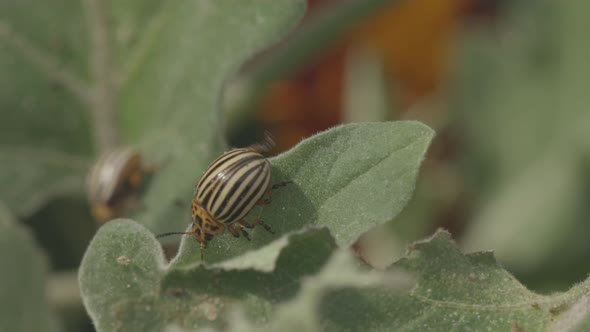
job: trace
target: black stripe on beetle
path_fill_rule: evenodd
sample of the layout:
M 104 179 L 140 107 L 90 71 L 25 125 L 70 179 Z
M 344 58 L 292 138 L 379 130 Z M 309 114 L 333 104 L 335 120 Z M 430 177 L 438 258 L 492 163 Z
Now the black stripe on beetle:
M 213 184 L 215 182 L 219 180 L 219 174 L 222 174 L 222 171 L 226 173 L 230 171 L 229 167 L 233 165 L 239 167 L 239 165 L 235 165 L 235 161 L 239 161 L 245 159 L 239 155 L 244 154 L 244 149 L 237 149 L 228 152 L 224 154 L 212 163 L 201 178 L 199 182 L 196 187 L 197 195 L 197 199 L 203 199 L 203 194 L 208 191 L 204 189 L 210 188 Z
M 266 191 L 269 185 L 270 181 L 270 177 L 267 177 L 264 182 L 260 181 L 257 187 L 256 187 L 251 191 L 249 196 L 243 199 L 236 200 L 230 211 L 234 212 L 229 216 L 224 215 L 220 217 L 225 220 L 239 220 L 243 218 L 258 202 L 262 197 L 262 195 L 258 196 L 258 193 Z
M 230 213 L 235 210 L 236 205 L 244 201 L 244 197 L 249 190 L 250 192 L 254 183 L 258 181 L 259 183 L 264 171 L 264 164 L 259 164 L 251 167 L 242 173 L 238 179 L 230 186 L 226 186 L 224 195 L 225 197 L 216 209 L 219 214 L 215 216 L 220 220 L 227 218 Z M 232 205 L 228 207 L 228 203 L 232 200 Z
M 217 170 L 216 172 L 208 172 L 207 177 L 202 178 L 197 185 L 197 193 L 196 198 L 200 201 L 203 206 L 209 207 L 209 200 L 211 199 L 211 195 L 214 195 L 213 200 L 217 200 L 215 196 L 219 193 L 219 187 L 225 182 L 227 177 L 231 176 L 235 171 L 241 168 L 245 164 L 253 160 L 261 158 L 263 156 L 249 156 L 249 158 L 245 158 L 239 155 L 235 156 L 231 159 L 224 159 L 221 163 L 213 164 Z
M 230 186 L 244 182 L 238 178 L 244 173 L 248 171 L 251 167 L 256 167 L 258 163 L 267 161 L 259 156 L 249 156 L 236 162 L 235 164 L 227 165 L 227 171 L 223 170 L 219 172 L 215 182 L 211 186 L 210 192 L 215 192 L 211 200 L 202 200 L 202 206 L 207 207 L 208 211 L 212 213 L 214 216 L 218 216 L 221 200 L 223 201 L 233 194 L 227 192 L 229 186 Z M 207 190 L 205 187 L 203 190 Z
M 198 188 L 204 185 L 203 181 L 209 177 L 214 172 L 218 170 L 220 166 L 224 164 L 227 160 L 233 156 L 233 155 L 241 153 L 240 149 L 236 149 L 228 152 L 219 157 L 213 162 L 202 176 L 199 182 L 196 187 L 197 188 Z M 200 199 L 203 197 L 197 197 Z

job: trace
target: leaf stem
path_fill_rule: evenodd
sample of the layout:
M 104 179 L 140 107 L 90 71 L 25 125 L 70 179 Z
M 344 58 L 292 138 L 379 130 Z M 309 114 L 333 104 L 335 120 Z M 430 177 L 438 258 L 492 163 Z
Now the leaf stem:
M 9 25 L 4 22 L 0 21 L 0 39 L 4 40 L 29 61 L 39 70 L 51 80 L 62 86 L 70 92 L 84 104 L 90 105 L 92 99 L 90 90 L 85 83 L 62 68 L 58 62 L 46 52 L 44 52 L 35 46 L 23 36 L 14 31 Z
M 103 8 L 101 0 L 86 0 L 84 1 L 88 23 L 88 28 L 90 35 L 90 62 L 91 70 L 95 82 L 94 91 L 91 107 L 91 113 L 94 119 L 95 142 L 100 153 L 118 146 L 120 141 L 119 132 L 116 119 L 116 107 L 117 93 L 114 80 L 114 65 L 107 21 Z

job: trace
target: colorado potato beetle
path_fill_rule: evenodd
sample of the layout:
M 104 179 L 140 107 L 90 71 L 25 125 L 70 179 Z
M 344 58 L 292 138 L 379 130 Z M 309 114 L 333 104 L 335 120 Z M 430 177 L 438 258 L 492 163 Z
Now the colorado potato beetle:
M 158 235 L 160 237 L 176 234 L 194 235 L 200 244 L 200 248 L 204 249 L 214 236 L 223 234 L 226 229 L 235 237 L 243 236 L 250 241 L 247 230 L 259 225 L 269 232 L 274 233 L 269 225 L 258 219 L 250 223 L 244 219 L 255 205 L 263 205 L 271 203 L 273 190 L 292 182 L 289 181 L 271 185 L 271 170 L 269 161 L 263 155 L 275 146 L 272 140 L 267 134 L 264 143 L 242 148 L 233 149 L 224 153 L 210 164 L 201 177 L 194 189 L 191 208 L 192 226 L 191 232 L 171 232 Z M 266 194 L 268 198 L 262 198 Z
M 100 222 L 105 222 L 117 217 L 122 216 L 133 204 L 137 205 L 137 200 L 134 200 L 134 195 L 144 180 L 145 175 L 154 171 L 157 168 L 153 166 L 148 166 L 143 163 L 141 154 L 137 151 L 129 147 L 122 147 L 103 154 L 96 162 L 90 170 L 87 176 L 86 183 L 87 196 L 93 217 Z

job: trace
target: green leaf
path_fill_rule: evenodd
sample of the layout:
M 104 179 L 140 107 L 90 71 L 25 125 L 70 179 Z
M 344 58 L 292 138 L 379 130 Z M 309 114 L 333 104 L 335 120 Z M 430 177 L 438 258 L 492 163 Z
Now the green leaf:
M 343 290 L 354 292 L 361 292 L 366 288 L 386 287 L 391 294 L 400 294 L 407 293 L 407 290 L 413 283 L 408 275 L 399 271 L 390 272 L 374 271 L 368 271 L 361 269 L 349 251 L 341 250 L 334 254 L 328 262 L 317 275 L 307 278 L 303 283 L 301 290 L 294 299 L 286 303 L 277 305 L 276 311 L 270 322 L 261 329 L 241 316 L 233 317 L 229 330 L 234 332 L 239 331 L 323 331 L 324 322 L 322 315 L 322 304 L 334 291 Z M 346 306 L 346 302 L 342 302 L 342 306 Z
M 168 3 L 159 15 L 164 22 L 141 59 L 143 64 L 130 75 L 129 85 L 125 88 L 122 103 L 123 116 L 128 120 L 124 123 L 131 140 L 141 145 L 148 155 L 166 163 L 150 185 L 142 204 L 148 208 L 134 218 L 156 232 L 165 232 L 185 226 L 188 220 L 187 213 L 194 186 L 207 165 L 224 150 L 225 144 L 221 139 L 223 132 L 223 120 L 219 111 L 221 89 L 228 76 L 236 71 L 246 57 L 277 39 L 295 24 L 303 13 L 304 2 L 300 0 L 276 1 L 252 0 L 246 1 L 225 0 L 221 1 L 185 1 Z M 182 198 L 186 203 L 186 209 L 178 209 L 175 203 Z
M 529 4 L 511 4 L 501 20 L 501 31 L 488 34 L 479 32 L 466 42 L 466 56 L 461 61 L 466 74 L 461 85 L 463 104 L 457 118 L 463 127 L 460 131 L 466 143 L 465 168 L 461 170 L 469 177 L 467 183 L 472 183 L 473 201 L 481 207 L 466 231 L 466 248 L 470 250 L 495 249 L 499 260 L 518 275 L 527 276 L 525 283 L 539 288 L 550 279 L 562 289 L 587 273 L 589 265 L 583 257 L 590 247 L 583 235 L 587 230 L 587 196 L 588 180 L 582 156 L 589 151 L 590 120 L 587 109 L 590 99 L 583 87 L 590 73 L 585 63 L 590 55 L 590 43 L 585 33 L 590 27 L 590 22 L 581 14 L 590 10 L 589 2 L 577 0 L 561 3 L 544 0 Z
M 272 160 L 274 181 L 290 180 L 294 183 L 275 192 L 273 204 L 264 208 L 263 217 L 278 231 L 276 236 L 254 229 L 251 243 L 242 238 L 236 239 L 228 235 L 216 237 L 202 254 L 213 265 L 198 265 L 200 251 L 194 237 L 184 236 L 178 257 L 165 269 L 161 250 L 152 233 L 132 222 L 114 221 L 101 228 L 85 254 L 80 271 L 80 280 L 85 306 L 100 330 L 134 327 L 141 330 L 160 329 L 164 324 L 173 322 L 182 326 L 202 326 L 203 322 L 219 325 L 220 312 L 233 303 L 242 303 L 250 317 L 255 317 L 258 322 L 268 319 L 272 304 L 293 297 L 304 275 L 314 274 L 326 261 L 338 243 L 348 246 L 363 232 L 374 225 L 388 221 L 399 212 L 411 195 L 419 165 L 433 133 L 428 127 L 416 122 L 355 124 L 338 127 L 303 142 L 293 150 Z M 335 236 L 334 240 L 325 229 L 300 231 L 311 226 L 327 226 Z
M 84 187 L 84 176 L 90 164 L 87 160 L 57 151 L 42 151 L 34 149 L 18 149 L 7 147 L 0 147 L 0 167 L 1 171 L 0 180 L 0 197 L 4 199 L 5 203 L 14 209 L 14 213 L 20 216 L 27 217 L 40 208 L 51 198 L 73 192 L 82 192 Z
M 579 180 L 575 162 L 567 149 L 562 149 L 560 153 L 551 154 L 531 165 L 525 172 L 508 183 L 484 206 L 466 231 L 463 247 L 469 251 L 488 249 L 494 249 L 497 257 L 502 263 L 522 271 L 533 270 L 546 263 L 545 259 L 563 257 L 564 243 L 572 242 L 572 235 L 579 231 L 579 224 L 572 212 L 577 208 L 578 198 L 584 196 L 583 185 Z
M 309 226 L 327 226 L 340 246 L 349 246 L 363 233 L 373 227 L 391 220 L 399 213 L 411 197 L 420 165 L 434 133 L 429 127 L 414 121 L 351 124 L 336 127 L 305 140 L 291 150 L 271 159 L 273 182 L 290 181 L 294 183 L 274 191 L 272 204 L 252 210 L 250 218 L 260 217 L 271 225 L 276 234 L 283 234 Z M 216 237 L 209 244 L 204 258 L 210 262 L 223 260 L 268 243 L 276 237 L 262 229 L 257 228 L 252 231 L 251 241 L 226 235 Z M 182 241 L 177 264 L 185 264 L 199 260 L 199 252 L 195 241 Z
M 491 253 L 481 252 L 464 256 L 450 239 L 450 234 L 440 230 L 432 238 L 418 242 L 410 246 L 407 256 L 393 266 L 418 275 L 416 284 L 409 293 L 400 295 L 382 287 L 365 290 L 335 290 L 321 304 L 324 325 L 328 331 L 342 329 L 375 331 L 390 330 L 443 331 L 446 330 L 509 330 L 514 323 L 525 331 L 541 331 L 549 322 L 550 314 L 545 306 L 550 302 L 546 298 L 530 292 L 507 272 L 498 266 Z
M 249 317 L 258 321 L 267 320 L 272 304 L 294 296 L 304 276 L 316 273 L 326 262 L 336 247 L 335 243 L 326 229 L 313 229 L 284 236 L 266 247 L 230 261 L 209 265 L 195 264 L 181 268 L 166 267 L 161 247 L 149 230 L 130 220 L 115 220 L 100 229 L 91 243 L 81 264 L 79 277 L 83 301 L 98 331 L 136 330 L 147 331 L 160 331 L 167 323 L 189 328 L 208 326 L 221 326 L 227 319 L 227 313 L 234 305 L 240 305 L 247 310 Z
M 58 321 L 49 308 L 46 292 L 47 263 L 43 254 L 35 244 L 31 235 L 21 226 L 17 222 L 5 206 L 0 202 L 0 262 L 3 267 L 0 277 L 0 331 L 58 331 Z
M 55 78 L 73 67 L 79 67 L 79 50 L 71 48 L 73 40 L 79 38 L 80 26 L 78 7 L 74 1 L 67 7 L 63 1 L 39 4 L 27 0 L 18 3 L 0 2 L 0 73 L 0 133 L 0 199 L 4 200 L 18 216 L 29 216 L 50 198 L 69 192 L 82 192 L 83 177 L 90 163 L 89 158 L 91 146 L 89 131 L 88 115 L 83 109 L 82 103 L 61 87 Z M 56 58 L 58 54 L 70 60 L 64 67 Z M 71 18 L 66 20 L 55 17 L 61 15 Z M 77 81 L 66 74 L 68 82 Z
M 99 331 L 108 330 L 162 330 L 166 325 L 187 328 L 228 326 L 235 331 L 270 330 L 374 331 L 397 330 L 423 331 L 464 330 L 582 331 L 587 322 L 590 279 L 566 292 L 547 296 L 529 291 L 509 273 L 498 265 L 491 252 L 462 254 L 446 232 L 440 231 L 430 238 L 413 244 L 405 257 L 396 263 L 387 271 L 367 271 L 367 267 L 361 267 L 345 252 L 334 253 L 337 247 L 334 240 L 325 229 L 313 229 L 284 236 L 264 247 L 227 261 L 213 264 L 164 265 L 162 251 L 148 230 L 129 220 L 117 220 L 100 229 L 90 246 L 80 269 L 80 281 L 84 302 Z M 404 288 L 410 284 L 414 285 L 409 291 Z
M 560 308 L 556 306 L 556 310 L 559 314 L 553 322 L 551 331 L 568 332 L 572 332 L 577 331 L 582 332 L 590 330 L 590 291 L 588 290 L 589 282 L 587 281 L 574 289 L 582 288 L 579 290 L 585 294 L 574 302 L 575 303 Z
M 0 140 L 0 151 L 4 157 L 0 169 L 0 198 L 11 197 L 17 211 L 30 212 L 52 196 L 69 191 L 81 194 L 84 171 L 67 161 L 83 160 L 88 165 L 94 154 L 122 144 L 138 145 L 149 163 L 162 164 L 162 170 L 154 177 L 142 201 L 143 210 L 135 217 L 157 232 L 179 227 L 186 223 L 185 210 L 179 210 L 174 203 L 180 198 L 191 198 L 192 187 L 207 164 L 225 149 L 223 121 L 219 113 L 219 100 L 224 82 L 253 53 L 275 41 L 294 25 L 303 14 L 306 3 L 302 0 L 267 1 L 261 0 L 221 0 L 217 1 L 185 0 L 168 2 L 152 1 L 109 1 L 89 0 L 81 2 L 62 0 L 37 6 L 27 0 L 14 4 L 5 1 L 0 6 L 0 69 L 4 74 L 0 79 Z M 16 156 L 12 151 L 28 151 Z M 61 168 L 54 165 L 66 160 Z M 18 173 L 21 168 L 32 171 Z M 38 160 L 46 155 L 52 157 Z
M 417 242 L 410 247 L 406 257 L 395 264 L 389 274 L 372 271 L 372 274 L 350 271 L 346 274 L 339 265 L 346 266 L 341 257 L 335 256 L 318 276 L 313 277 L 303 285 L 302 290 L 295 299 L 278 307 L 274 318 L 266 328 L 271 331 L 311 330 L 322 331 L 447 331 L 584 331 L 583 326 L 587 324 L 590 281 L 586 281 L 565 293 L 546 296 L 536 294 L 528 290 L 511 275 L 499 266 L 490 252 L 480 252 L 467 255 L 460 253 L 447 232 L 439 231 L 432 238 Z M 417 276 L 413 288 L 408 292 L 402 290 L 400 269 Z M 234 331 L 245 331 L 260 330 L 239 319 L 234 325 Z M 356 282 L 348 278 L 349 274 L 360 279 Z M 239 323 L 248 328 L 240 328 Z

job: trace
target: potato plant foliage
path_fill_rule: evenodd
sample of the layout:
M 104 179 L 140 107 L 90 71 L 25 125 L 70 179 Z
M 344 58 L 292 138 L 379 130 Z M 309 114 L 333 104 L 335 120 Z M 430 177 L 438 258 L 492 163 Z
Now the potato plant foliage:
M 587 331 L 590 326 L 590 279 L 576 285 L 566 292 L 543 296 L 529 290 L 498 263 L 490 250 L 464 254 L 444 230 L 410 245 L 403 257 L 384 270 L 375 271 L 352 253 L 351 246 L 368 230 L 396 219 L 413 195 L 420 168 L 435 134 L 433 129 L 417 121 L 358 123 L 337 126 L 306 139 L 287 152 L 270 158 L 273 182 L 289 181 L 293 183 L 274 192 L 272 205 L 254 207 L 247 219 L 261 218 L 273 227 L 275 235 L 256 228 L 250 232 L 251 241 L 226 234 L 213 239 L 201 257 L 198 243 L 190 235 L 157 241 L 154 234 L 187 229 L 190 223 L 188 208 L 194 184 L 210 162 L 228 148 L 223 135 L 227 120 L 220 104 L 226 83 L 251 56 L 283 38 L 299 22 L 305 11 L 305 0 L 226 0 L 40 1 L 0 2 L 0 72 L 0 111 L 0 263 L 6 266 L 0 276 L 0 331 L 58 331 L 62 325 L 48 303 L 45 259 L 32 238 L 16 219 L 29 217 L 52 198 L 65 194 L 82 197 L 84 175 L 99 152 L 118 144 L 137 145 L 148 161 L 163 164 L 140 197 L 141 205 L 129 218 L 116 219 L 100 227 L 88 246 L 77 274 L 83 305 L 97 331 L 383 331 Z M 354 16 L 386 1 L 382 0 L 350 1 L 313 44 L 346 25 Z M 176 256 L 167 262 L 162 245 L 175 246 L 180 242 Z M 472 232 L 483 237 L 495 219 Z M 538 186 L 545 174 L 542 170 L 530 177 Z M 508 244 L 519 244 L 510 233 Z M 178 208 L 177 201 L 186 202 L 186 208 Z M 570 3 L 586 8 L 581 0 Z

